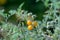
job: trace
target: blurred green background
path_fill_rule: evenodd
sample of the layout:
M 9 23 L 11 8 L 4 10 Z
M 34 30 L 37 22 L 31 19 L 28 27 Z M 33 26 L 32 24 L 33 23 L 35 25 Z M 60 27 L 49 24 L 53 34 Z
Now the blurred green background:
M 45 6 L 43 1 L 42 0 L 38 0 L 38 2 L 35 1 L 37 0 L 7 0 L 7 3 L 3 5 L 5 9 L 5 10 L 9 11 L 8 10 L 12 9 L 16 10 L 23 1 L 24 3 L 24 4 L 22 8 L 23 9 L 29 11 L 27 12 L 32 12 L 32 13 L 37 15 L 39 17 L 35 18 L 38 20 L 42 20 L 43 16 L 45 13 L 43 13 L 47 10 L 46 6 Z

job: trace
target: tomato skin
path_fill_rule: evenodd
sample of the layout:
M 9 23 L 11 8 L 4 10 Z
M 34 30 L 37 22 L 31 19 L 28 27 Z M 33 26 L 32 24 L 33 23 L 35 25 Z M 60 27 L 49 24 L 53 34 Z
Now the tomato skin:
M 38 24 L 37 21 L 35 21 L 32 23 L 35 28 Z
M 27 23 L 28 27 L 30 25 L 32 25 L 32 21 L 30 20 L 28 20 Z
M 31 25 L 29 25 L 28 28 L 28 30 L 33 30 L 33 26 Z
M 4 5 L 7 1 L 8 0 L 0 0 L 0 5 Z

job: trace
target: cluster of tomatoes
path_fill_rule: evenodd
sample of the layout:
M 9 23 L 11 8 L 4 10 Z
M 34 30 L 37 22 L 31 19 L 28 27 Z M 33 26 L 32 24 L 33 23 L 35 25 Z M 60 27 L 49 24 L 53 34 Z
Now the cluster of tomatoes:
M 37 21 L 33 21 L 29 20 L 27 22 L 28 30 L 32 30 L 37 27 L 38 24 Z

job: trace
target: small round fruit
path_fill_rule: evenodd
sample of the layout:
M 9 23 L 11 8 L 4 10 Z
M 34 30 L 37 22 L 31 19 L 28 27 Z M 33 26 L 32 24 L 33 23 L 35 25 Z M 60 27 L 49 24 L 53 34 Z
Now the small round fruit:
M 0 5 L 4 5 L 7 1 L 8 0 L 0 0 Z
M 30 20 L 28 20 L 27 23 L 28 26 L 32 24 L 32 21 Z
M 28 27 L 28 30 L 32 30 L 33 28 L 32 24 L 31 26 L 30 24 Z
M 38 25 L 37 21 L 35 21 L 31 24 L 34 24 L 32 25 L 36 27 Z

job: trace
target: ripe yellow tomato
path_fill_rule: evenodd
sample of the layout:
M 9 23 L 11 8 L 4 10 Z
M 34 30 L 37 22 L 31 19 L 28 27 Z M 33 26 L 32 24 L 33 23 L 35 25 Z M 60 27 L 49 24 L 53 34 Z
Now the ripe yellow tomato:
M 31 37 L 30 40 L 33 40 Z
M 37 21 L 33 21 L 32 23 L 35 28 L 38 24 Z
M 32 21 L 30 20 L 28 20 L 27 23 L 28 26 L 32 24 Z
M 0 5 L 4 5 L 7 1 L 8 0 L 0 0 Z
M 33 28 L 32 24 L 31 26 L 30 24 L 28 27 L 28 30 L 32 30 Z

